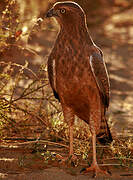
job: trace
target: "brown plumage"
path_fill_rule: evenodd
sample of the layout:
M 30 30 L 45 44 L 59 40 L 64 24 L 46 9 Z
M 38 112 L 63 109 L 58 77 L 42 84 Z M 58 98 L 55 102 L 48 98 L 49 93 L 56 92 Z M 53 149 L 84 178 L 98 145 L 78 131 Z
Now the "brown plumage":
M 110 92 L 109 80 L 105 64 L 103 58 L 103 54 L 101 50 L 96 46 L 89 35 L 86 23 L 86 19 L 85 14 L 83 10 L 77 3 L 67 1 L 65 2 L 61 2 L 55 3 L 51 9 L 47 12 L 47 17 L 55 17 L 60 26 L 60 32 L 59 32 L 55 43 L 51 53 L 48 59 L 48 72 L 50 84 L 53 90 L 54 95 L 61 103 L 65 121 L 67 121 L 69 125 L 70 135 L 70 155 L 74 154 L 73 153 L 73 131 L 74 115 L 76 115 L 83 120 L 90 126 L 90 130 L 92 134 L 93 150 L 93 161 L 92 165 L 88 170 L 93 170 L 97 173 L 100 170 L 96 160 L 96 137 L 103 144 L 112 142 L 112 137 L 109 129 L 105 115 L 107 109 L 109 105 L 109 90 Z

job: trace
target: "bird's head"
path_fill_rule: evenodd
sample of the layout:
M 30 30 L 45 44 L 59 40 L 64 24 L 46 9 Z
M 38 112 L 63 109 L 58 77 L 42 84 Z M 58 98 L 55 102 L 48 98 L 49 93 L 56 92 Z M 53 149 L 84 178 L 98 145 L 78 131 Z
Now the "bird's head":
M 47 12 L 46 17 L 52 17 L 56 18 L 57 22 L 59 23 L 61 27 L 73 25 L 78 24 L 78 26 L 81 26 L 85 24 L 85 14 L 83 10 L 77 3 L 70 1 L 67 1 L 63 2 L 59 2 L 55 3 L 51 9 Z

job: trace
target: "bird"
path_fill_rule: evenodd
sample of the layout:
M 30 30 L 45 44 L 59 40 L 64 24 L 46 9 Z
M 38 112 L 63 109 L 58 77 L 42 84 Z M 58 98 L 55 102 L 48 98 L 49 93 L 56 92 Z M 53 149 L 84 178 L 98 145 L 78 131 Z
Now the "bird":
M 110 83 L 108 74 L 104 59 L 102 50 L 96 45 L 90 36 L 86 21 L 86 17 L 85 13 L 83 9 L 80 5 L 75 2 L 71 1 L 65 1 L 63 2 L 58 2 L 54 3 L 52 7 L 47 11 L 46 18 L 54 17 L 60 27 L 56 40 L 50 53 L 48 59 L 48 75 L 49 81 L 55 97 L 61 104 L 64 117 L 64 121 L 68 123 L 70 140 L 69 155 L 72 156 L 74 155 L 73 146 L 73 131 L 74 121 L 75 115 L 88 124 L 92 135 L 92 139 L 93 157 L 92 163 L 90 167 L 86 168 L 86 172 L 94 171 L 94 177 L 99 173 L 107 174 L 107 172 L 102 170 L 99 166 L 97 162 L 96 153 L 96 140 L 103 144 L 110 144 L 113 140 L 106 116 L 106 112 L 109 106 L 110 94 Z

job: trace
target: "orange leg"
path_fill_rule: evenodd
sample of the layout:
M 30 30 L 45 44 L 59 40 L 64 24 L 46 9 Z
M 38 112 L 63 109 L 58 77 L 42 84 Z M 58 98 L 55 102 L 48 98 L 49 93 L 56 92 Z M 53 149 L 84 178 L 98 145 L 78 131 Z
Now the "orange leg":
M 96 177 L 98 173 L 105 174 L 105 175 L 109 175 L 109 173 L 107 171 L 101 170 L 97 162 L 96 155 L 96 135 L 94 132 L 92 135 L 92 139 L 93 153 L 93 161 L 90 167 L 89 167 L 85 169 L 81 170 L 81 172 L 84 171 L 85 173 L 91 171 L 93 171 L 94 172 L 93 177 Z
M 96 177 L 98 173 L 102 173 L 103 174 L 108 175 L 108 172 L 105 171 L 100 169 L 100 168 L 97 162 L 96 153 L 96 132 L 98 132 L 100 128 L 101 122 L 101 105 L 100 101 L 95 102 L 97 103 L 91 103 L 90 112 L 90 119 L 89 123 L 90 127 L 90 130 L 92 134 L 92 139 L 93 155 L 93 160 L 91 166 L 80 171 L 82 172 L 82 171 L 86 172 L 93 171 L 94 175 L 93 173 L 93 177 Z M 99 98 L 95 98 L 96 100 Z
M 66 106 L 65 105 L 61 107 L 63 108 L 64 121 L 68 123 L 69 129 L 70 144 L 69 155 L 72 156 L 73 154 L 73 130 L 74 118 L 74 114 L 72 110 Z
M 65 158 L 62 157 L 61 160 L 64 161 L 69 161 L 69 160 L 73 162 L 77 161 L 76 160 L 76 157 L 74 156 L 73 147 L 73 130 L 74 118 L 74 114 L 72 110 L 64 105 L 62 107 L 63 109 L 64 121 L 68 123 L 69 129 L 69 136 L 70 140 L 69 151 L 69 157 Z

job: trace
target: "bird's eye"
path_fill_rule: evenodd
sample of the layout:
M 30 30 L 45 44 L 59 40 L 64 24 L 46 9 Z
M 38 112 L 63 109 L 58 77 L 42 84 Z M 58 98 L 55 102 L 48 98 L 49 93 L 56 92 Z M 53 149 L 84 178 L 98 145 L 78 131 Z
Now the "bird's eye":
M 60 9 L 60 11 L 63 15 L 66 11 L 65 9 Z

